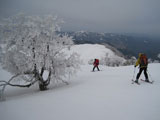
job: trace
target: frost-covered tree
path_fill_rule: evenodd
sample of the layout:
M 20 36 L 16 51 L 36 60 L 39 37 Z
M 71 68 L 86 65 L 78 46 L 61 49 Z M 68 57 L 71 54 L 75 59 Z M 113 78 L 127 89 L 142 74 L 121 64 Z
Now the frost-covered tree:
M 134 65 L 135 64 L 137 60 L 136 57 L 132 56 L 131 58 L 126 60 L 123 65 L 127 66 L 128 65 Z
M 105 56 L 103 60 L 102 58 L 102 63 L 107 66 L 122 66 L 126 60 L 123 58 L 115 55 L 111 56 L 107 53 L 106 52 L 106 56 Z
M 3 46 L 4 52 L 2 64 L 3 68 L 13 74 L 13 77 L 9 81 L 1 80 L 0 85 L 4 90 L 6 85 L 21 87 L 29 87 L 36 83 L 38 83 L 40 90 L 45 90 L 51 82 L 56 83 L 59 81 L 63 82 L 68 83 L 64 78 L 74 73 L 79 66 L 79 58 L 77 54 L 66 55 L 63 49 L 69 48 L 73 44 L 72 37 L 68 37 L 67 35 L 61 36 L 56 33 L 60 30 L 59 23 L 61 23 L 56 17 L 50 16 L 42 16 L 44 17 L 36 16 L 27 16 L 23 14 L 20 14 L 1 21 L 0 25 L 2 34 L 1 39 L 7 43 Z M 17 84 L 17 80 L 20 81 Z

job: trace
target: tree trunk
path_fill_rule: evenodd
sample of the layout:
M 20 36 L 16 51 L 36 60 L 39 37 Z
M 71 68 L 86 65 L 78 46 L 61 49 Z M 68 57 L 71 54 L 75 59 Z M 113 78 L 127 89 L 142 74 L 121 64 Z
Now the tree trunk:
M 39 82 L 39 87 L 40 91 L 48 90 L 47 89 L 47 84 L 46 86 L 45 82 Z
M 39 80 L 39 90 L 42 91 L 46 90 L 47 88 L 47 86 L 44 80 L 43 79 L 43 78 L 40 73 L 36 71 L 35 74 L 35 78 L 38 82 Z
M 49 74 L 47 80 L 44 80 L 43 77 L 44 71 L 44 67 L 42 67 L 41 70 L 40 74 L 36 69 L 35 72 L 35 76 L 37 80 L 38 82 L 39 80 L 39 87 L 40 91 L 42 91 L 47 90 L 47 86 L 50 84 L 51 70 L 49 70 Z

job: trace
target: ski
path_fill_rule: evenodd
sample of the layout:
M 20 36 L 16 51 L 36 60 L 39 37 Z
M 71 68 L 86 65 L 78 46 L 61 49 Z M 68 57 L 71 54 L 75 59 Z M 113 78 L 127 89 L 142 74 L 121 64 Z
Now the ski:
M 103 70 L 99 70 L 93 71 L 93 70 L 90 72 L 98 72 Z
M 146 82 L 145 80 L 141 79 L 141 81 L 148 83 L 153 84 L 154 81 L 152 81 Z
M 135 84 L 140 85 L 140 83 L 135 82 L 132 78 L 132 84 L 137 83 Z

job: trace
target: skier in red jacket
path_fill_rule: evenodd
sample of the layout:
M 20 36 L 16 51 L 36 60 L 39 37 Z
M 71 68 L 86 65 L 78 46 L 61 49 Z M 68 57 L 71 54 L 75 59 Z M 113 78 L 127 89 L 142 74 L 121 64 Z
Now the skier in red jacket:
M 100 71 L 98 66 L 99 64 L 99 59 L 95 59 L 93 65 L 94 65 L 93 70 L 93 72 L 96 67 L 98 71 Z

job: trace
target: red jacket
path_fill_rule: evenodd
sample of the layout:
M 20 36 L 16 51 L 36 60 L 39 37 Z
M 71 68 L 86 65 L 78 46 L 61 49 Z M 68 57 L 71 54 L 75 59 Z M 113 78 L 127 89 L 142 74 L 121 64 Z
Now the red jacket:
M 96 58 L 93 64 L 94 66 L 98 66 L 99 64 L 99 60 L 97 59 Z

